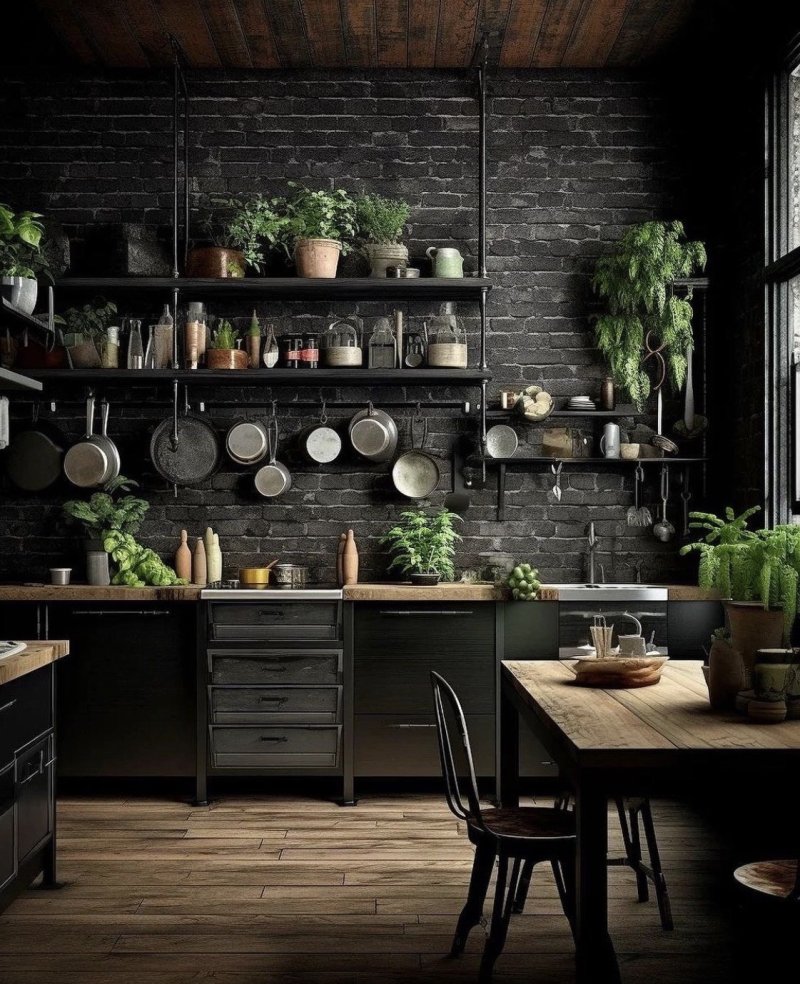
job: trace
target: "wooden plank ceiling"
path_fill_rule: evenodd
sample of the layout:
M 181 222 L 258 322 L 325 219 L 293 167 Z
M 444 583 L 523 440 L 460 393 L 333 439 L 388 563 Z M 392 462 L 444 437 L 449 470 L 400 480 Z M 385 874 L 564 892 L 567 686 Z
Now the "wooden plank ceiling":
M 76 0 L 34 0 L 72 59 L 84 64 L 143 69 L 170 64 L 169 33 L 177 37 L 191 67 L 244 69 L 311 68 L 461 68 L 469 65 L 478 37 L 489 34 L 493 63 L 504 69 L 641 65 L 658 54 L 684 26 L 700 0 Z

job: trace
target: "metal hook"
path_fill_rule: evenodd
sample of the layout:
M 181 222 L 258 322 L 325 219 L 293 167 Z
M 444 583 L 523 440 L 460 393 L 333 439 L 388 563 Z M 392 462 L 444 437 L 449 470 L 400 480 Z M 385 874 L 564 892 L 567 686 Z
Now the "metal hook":
M 320 421 L 324 426 L 328 421 L 328 417 L 326 411 L 326 407 L 327 403 L 326 399 L 322 396 L 322 404 Z

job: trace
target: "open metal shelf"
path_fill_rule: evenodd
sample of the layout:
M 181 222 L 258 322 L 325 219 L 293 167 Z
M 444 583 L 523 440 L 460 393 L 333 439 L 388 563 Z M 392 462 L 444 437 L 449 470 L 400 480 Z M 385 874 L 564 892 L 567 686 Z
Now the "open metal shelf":
M 1 297 L 2 306 L 0 308 L 0 324 L 7 324 L 19 330 L 20 328 L 31 330 L 36 333 L 36 337 L 40 339 L 52 339 L 53 333 L 46 323 L 22 311 L 8 301 L 6 297 Z
M 43 388 L 42 382 L 18 373 L 6 368 L 0 367 L 0 391 L 16 390 L 17 391 L 28 391 L 41 392 Z
M 639 418 L 648 416 L 647 413 L 637 411 L 633 406 L 621 406 L 612 411 L 596 410 L 572 410 L 566 409 L 554 410 L 546 417 L 540 420 L 531 420 L 524 417 L 513 410 L 486 410 L 486 420 L 502 420 L 509 423 L 514 422 L 536 426 L 544 424 L 552 418 L 568 418 L 599 419 L 608 420 L 626 418 Z
M 372 369 L 364 368 L 268 369 L 225 370 L 205 369 L 191 370 L 153 369 L 64 369 L 31 371 L 31 377 L 40 380 L 97 385 L 120 383 L 128 384 L 171 383 L 175 381 L 194 384 L 317 387 L 323 385 L 350 385 L 365 384 L 376 387 L 432 384 L 469 386 L 480 385 L 491 377 L 489 370 L 473 369 Z

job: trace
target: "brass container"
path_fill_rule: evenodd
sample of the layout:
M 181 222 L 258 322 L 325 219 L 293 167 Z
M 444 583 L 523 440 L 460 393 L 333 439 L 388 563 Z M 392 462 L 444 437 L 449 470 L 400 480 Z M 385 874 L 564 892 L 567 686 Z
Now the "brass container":
M 239 578 L 240 586 L 244 588 L 266 588 L 269 583 L 272 571 L 268 568 L 254 568 L 243 568 L 239 569 Z

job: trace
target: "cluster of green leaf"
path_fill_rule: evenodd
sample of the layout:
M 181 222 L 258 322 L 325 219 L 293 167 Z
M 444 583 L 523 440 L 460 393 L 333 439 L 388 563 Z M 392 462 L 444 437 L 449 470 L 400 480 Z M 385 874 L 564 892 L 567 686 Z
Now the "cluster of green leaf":
M 626 232 L 614 253 L 598 260 L 593 280 L 594 289 L 606 302 L 609 312 L 597 317 L 595 329 L 597 345 L 607 360 L 616 383 L 625 390 L 638 408 L 642 409 L 651 389 L 650 379 L 643 362 L 645 340 L 649 332 L 661 344 L 669 378 L 677 389 L 684 384 L 686 372 L 686 351 L 693 345 L 691 292 L 680 298 L 672 292 L 672 285 L 677 278 L 689 277 L 706 265 L 706 250 L 701 242 L 686 240 L 683 224 L 678 221 L 667 222 L 651 221 L 635 226 Z
M 281 233 L 288 221 L 285 215 L 285 199 L 278 197 L 266 198 L 260 194 L 248 199 L 229 198 L 212 200 L 222 209 L 222 215 L 206 221 L 205 226 L 208 236 L 216 246 L 238 250 L 243 253 L 245 264 L 263 274 L 265 259 L 265 249 L 279 245 Z
M 456 542 L 462 538 L 454 529 L 454 521 L 462 518 L 445 508 L 433 515 L 429 515 L 421 510 L 411 510 L 401 513 L 404 524 L 393 527 L 379 541 L 388 547 L 393 557 L 387 571 L 399 569 L 401 573 L 437 573 L 445 580 L 453 580 L 455 576 L 454 559 Z
M 404 227 L 410 215 L 410 206 L 403 200 L 386 198 L 379 195 L 366 194 L 356 197 L 356 220 L 359 238 L 365 243 L 380 244 L 395 244 L 401 239 Z
M 326 190 L 313 190 L 295 182 L 288 182 L 294 190 L 285 203 L 286 223 L 281 232 L 280 242 L 289 253 L 298 239 L 307 238 L 327 238 L 341 242 L 343 255 L 350 249 L 350 244 L 357 234 L 356 209 L 355 201 L 344 189 Z
M 782 608 L 784 616 L 784 639 L 788 642 L 800 603 L 798 592 L 800 584 L 800 526 L 784 524 L 751 532 L 747 522 L 761 507 L 755 506 L 736 516 L 730 506 L 726 509 L 724 519 L 713 514 L 698 512 L 691 513 L 691 528 L 704 531 L 701 541 L 683 546 L 680 554 L 699 553 L 698 583 L 701 587 L 716 588 L 723 597 L 739 601 L 760 601 L 765 608 Z
M 210 348 L 217 349 L 236 349 L 238 334 L 236 329 L 232 326 L 231 322 L 225 319 L 221 319 L 217 327 L 212 333 Z
M 527 601 L 535 599 L 541 586 L 538 577 L 538 570 L 527 563 L 523 563 L 514 567 L 507 580 L 507 584 L 515 600 Z
M 92 339 L 96 341 L 104 338 L 108 328 L 116 317 L 117 307 L 114 302 L 106 301 L 104 297 L 98 296 L 80 308 L 68 308 L 63 314 L 55 317 L 56 322 L 65 326 L 68 333 Z
M 46 263 L 41 254 L 41 247 L 44 228 L 40 220 L 41 214 L 30 211 L 15 212 L 5 204 L 0 204 L 0 275 L 35 278 L 39 272 L 47 273 Z
M 163 562 L 153 550 L 142 545 L 129 533 L 118 530 L 107 530 L 103 537 L 103 548 L 111 557 L 116 567 L 116 571 L 112 578 L 112 584 L 134 587 L 150 585 L 163 587 L 186 583 L 182 579 L 178 578 L 174 570 Z

